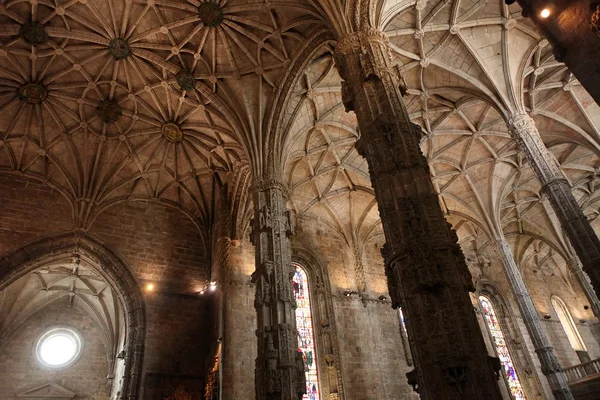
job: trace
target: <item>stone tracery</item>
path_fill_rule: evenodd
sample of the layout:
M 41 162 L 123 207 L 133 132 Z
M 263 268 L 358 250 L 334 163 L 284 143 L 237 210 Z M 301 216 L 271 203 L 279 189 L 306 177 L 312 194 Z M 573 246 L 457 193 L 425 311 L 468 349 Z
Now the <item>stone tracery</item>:
M 463 249 L 477 253 L 495 248 L 498 233 L 505 235 L 521 268 L 557 275 L 576 286 L 586 280 L 578 267 L 568 269 L 574 254 L 526 160 L 509 135 L 505 120 L 526 108 L 539 128 L 540 134 L 589 219 L 596 228 L 598 212 L 596 181 L 599 164 L 597 107 L 563 64 L 553 57 L 550 46 L 520 14 L 517 6 L 505 6 L 502 2 L 436 1 L 373 2 L 361 17 L 353 15 L 351 1 L 343 11 L 333 1 L 289 3 L 267 2 L 185 2 L 179 7 L 150 0 L 146 2 L 80 2 L 58 5 L 18 3 L 2 4 L 2 22 L 9 26 L 0 36 L 1 111 L 12 118 L 1 121 L 0 164 L 3 172 L 22 174 L 56 187 L 73 205 L 77 226 L 86 229 L 106 207 L 124 201 L 157 201 L 182 210 L 200 226 L 208 229 L 213 221 L 219 190 L 237 169 L 250 166 L 256 180 L 282 177 L 290 189 L 290 207 L 298 217 L 329 225 L 352 250 L 353 279 L 363 299 L 386 292 L 384 279 L 370 277 L 366 246 L 381 242 L 383 233 L 367 165 L 354 146 L 361 135 L 354 115 L 343 112 L 348 93 L 341 89 L 332 54 L 332 43 L 323 42 L 304 70 L 293 70 L 303 39 L 329 23 L 338 38 L 367 21 L 385 30 L 407 87 L 404 100 L 411 119 L 420 125 L 419 139 L 431 168 L 435 190 L 441 194 L 441 207 L 458 232 Z M 288 124 L 270 129 L 271 117 L 283 103 L 291 107 L 281 119 Z M 275 104 L 269 102 L 284 81 L 298 83 Z M 276 218 L 268 207 L 256 213 L 260 229 L 270 228 L 266 221 Z M 388 123 L 380 126 L 390 141 L 395 134 Z M 275 131 L 283 140 L 274 151 Z M 298 72 L 298 80 L 283 78 Z

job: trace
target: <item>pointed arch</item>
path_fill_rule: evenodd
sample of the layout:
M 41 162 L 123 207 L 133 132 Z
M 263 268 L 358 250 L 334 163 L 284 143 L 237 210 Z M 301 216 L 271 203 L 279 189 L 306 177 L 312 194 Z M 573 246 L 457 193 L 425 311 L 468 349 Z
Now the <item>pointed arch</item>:
M 523 372 L 532 370 L 532 360 L 523 358 L 520 350 L 527 352 L 522 338 L 515 334 L 506 320 L 507 308 L 497 290 L 486 283 L 484 288 L 477 295 L 477 301 L 487 329 L 487 333 L 491 340 L 494 352 L 501 362 L 502 366 L 502 376 L 512 400 L 527 400 L 527 393 L 531 397 L 535 397 L 534 390 L 539 393 L 540 382 L 533 385 L 525 378 L 531 378 L 530 373 Z
M 308 292 L 311 302 L 312 320 L 314 331 L 314 338 L 317 368 L 318 368 L 321 399 L 327 399 L 336 395 L 339 400 L 346 399 L 343 385 L 340 354 L 330 283 L 326 268 L 328 264 L 315 254 L 306 250 L 307 246 L 297 242 L 292 245 L 292 261 L 295 266 L 300 266 L 305 271 L 308 284 Z
M 30 272 L 67 254 L 79 257 L 100 274 L 113 289 L 123 308 L 125 321 L 125 339 L 123 347 L 125 354 L 125 360 L 119 399 L 137 399 L 139 394 L 140 380 L 142 371 L 146 328 L 146 316 L 144 299 L 139 283 L 128 265 L 116 254 L 110 250 L 99 240 L 81 231 L 74 231 L 40 238 L 12 251 L 0 256 L 0 291 Z
M 575 324 L 571 314 L 565 302 L 559 297 L 554 295 L 551 298 L 552 305 L 566 334 L 571 347 L 577 352 L 587 352 L 586 346 Z

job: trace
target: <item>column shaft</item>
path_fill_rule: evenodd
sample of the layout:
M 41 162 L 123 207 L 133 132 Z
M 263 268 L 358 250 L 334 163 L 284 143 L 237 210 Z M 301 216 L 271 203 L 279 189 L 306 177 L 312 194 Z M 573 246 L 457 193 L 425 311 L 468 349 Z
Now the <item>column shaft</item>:
M 569 184 L 561 172 L 557 164 L 545 146 L 541 138 L 533 120 L 528 114 L 522 113 L 512 117 L 509 122 L 509 127 L 521 150 L 525 153 L 551 204 L 564 230 L 583 265 L 583 269 L 590 277 L 593 287 L 600 291 L 600 240 L 587 219 L 572 192 Z
M 572 272 L 575 276 L 580 284 L 588 300 L 595 316 L 600 320 L 600 300 L 591 284 L 587 275 L 582 269 L 581 263 L 578 258 L 575 256 L 568 260 L 567 262 L 568 267 Z
M 550 387 L 556 400 L 573 400 L 566 378 L 543 329 L 533 302 L 514 259 L 512 252 L 508 243 L 504 239 L 500 239 L 497 246 L 511 289 L 516 300 L 524 322 L 529 334 L 541 364 L 542 373 L 547 377 Z
M 402 306 L 413 349 L 416 380 L 422 400 L 477 399 L 493 400 L 501 398 L 496 375 L 486 349 L 468 293 L 472 286 L 471 277 L 458 244 L 456 235 L 443 215 L 430 175 L 428 164 L 420 149 L 420 128 L 411 123 L 402 99 L 403 83 L 399 70 L 392 65 L 389 44 L 385 35 L 380 31 L 370 30 L 352 34 L 338 42 L 335 53 L 336 65 L 342 78 L 342 94 L 347 110 L 354 110 L 358 119 L 361 135 L 356 148 L 366 158 L 387 241 L 384 251 L 388 284 L 394 307 Z
M 258 353 L 256 361 L 255 382 L 256 400 L 300 400 L 305 390 L 305 380 L 302 356 L 298 351 L 297 333 L 295 319 L 295 300 L 292 288 L 293 269 L 291 263 L 291 224 L 286 208 L 287 190 L 283 182 L 273 179 L 264 179 L 258 178 L 255 182 L 254 204 L 255 212 L 252 235 L 256 249 L 256 269 L 252 276 L 256 286 L 255 307 L 257 314 L 257 331 Z

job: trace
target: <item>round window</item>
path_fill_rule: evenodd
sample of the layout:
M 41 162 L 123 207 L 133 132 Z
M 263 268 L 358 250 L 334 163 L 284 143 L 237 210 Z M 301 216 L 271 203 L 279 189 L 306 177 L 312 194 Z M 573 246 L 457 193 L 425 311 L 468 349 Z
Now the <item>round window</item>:
M 41 336 L 36 347 L 36 354 L 40 363 L 47 367 L 54 368 L 63 368 L 69 366 L 75 362 L 80 355 L 82 348 L 82 340 L 81 335 L 72 328 L 62 327 L 56 327 L 51 329 Z

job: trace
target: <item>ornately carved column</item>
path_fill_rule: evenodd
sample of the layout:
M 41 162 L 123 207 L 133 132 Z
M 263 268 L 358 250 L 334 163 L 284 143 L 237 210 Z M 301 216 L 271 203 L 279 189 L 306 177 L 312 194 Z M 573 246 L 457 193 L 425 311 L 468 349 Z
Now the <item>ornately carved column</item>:
M 589 302 L 593 312 L 596 317 L 600 319 L 600 300 L 591 284 L 587 275 L 582 269 L 581 263 L 578 258 L 575 256 L 567 261 L 567 266 L 572 273 L 574 274 L 582 288 Z
M 492 362 L 488 355 L 468 292 L 473 289 L 470 275 L 455 234 L 445 219 L 432 183 L 427 162 L 420 149 L 420 128 L 411 123 L 402 99 L 403 81 L 398 69 L 392 65 L 388 40 L 382 32 L 371 30 L 352 34 L 339 42 L 335 51 L 336 64 L 342 79 L 342 94 L 347 110 L 355 110 L 362 135 L 356 147 L 367 161 L 386 237 L 385 256 L 389 290 L 394 307 L 402 306 L 412 347 L 416 370 L 408 380 L 416 381 L 422 400 L 479 399 L 493 400 L 501 398 Z
M 257 313 L 257 327 L 258 355 L 256 361 L 255 380 L 256 400 L 300 400 L 305 390 L 305 379 L 302 355 L 298 351 L 297 335 L 295 319 L 295 300 L 292 288 L 293 269 L 291 265 L 291 246 L 289 238 L 292 232 L 289 214 L 286 209 L 287 189 L 283 182 L 273 179 L 255 178 L 255 188 L 254 199 L 255 215 L 252 235 L 256 249 L 256 270 L 253 274 L 253 280 L 256 284 L 255 308 Z
M 573 400 L 566 378 L 549 342 L 545 332 L 542 328 L 538 314 L 518 268 L 514 259 L 510 246 L 505 239 L 500 239 L 497 244 L 497 248 L 503 264 L 512 290 L 515 297 L 525 325 L 528 331 L 534 347 L 540 361 L 542 373 L 546 376 L 555 399 L 560 400 Z
M 514 116 L 509 120 L 510 129 L 520 148 L 526 155 L 548 198 L 560 222 L 579 258 L 583 266 L 583 270 L 589 275 L 593 286 L 596 290 L 600 290 L 600 240 L 582 211 L 573 194 L 570 186 L 544 144 L 532 118 L 526 112 Z

